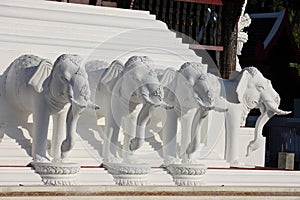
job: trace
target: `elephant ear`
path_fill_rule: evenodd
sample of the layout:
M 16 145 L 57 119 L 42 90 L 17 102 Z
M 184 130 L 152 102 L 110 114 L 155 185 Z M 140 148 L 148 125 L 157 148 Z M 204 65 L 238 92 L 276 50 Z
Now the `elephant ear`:
M 51 71 L 53 67 L 52 63 L 48 60 L 47 59 L 43 59 L 38 66 L 36 71 L 31 78 L 28 83 L 29 85 L 33 86 L 34 89 L 39 93 L 41 93 L 43 90 L 43 84 L 46 79 L 50 76 L 51 72 Z
M 112 80 L 116 78 L 123 72 L 124 68 L 123 64 L 118 60 L 116 60 L 112 62 L 110 66 L 109 66 L 104 74 L 100 80 L 100 82 L 105 83 L 103 84 L 107 84 Z
M 162 86 L 166 86 L 170 84 L 174 79 L 176 76 L 177 71 L 171 68 L 169 68 L 165 69 L 162 73 L 158 73 L 158 78 Z
M 244 70 L 241 73 L 240 71 L 241 75 L 236 89 L 236 91 L 239 102 L 243 103 L 243 97 L 245 92 L 247 88 L 248 81 L 251 75 L 250 75 L 248 71 Z M 236 79 L 237 78 L 236 76 L 232 79 Z

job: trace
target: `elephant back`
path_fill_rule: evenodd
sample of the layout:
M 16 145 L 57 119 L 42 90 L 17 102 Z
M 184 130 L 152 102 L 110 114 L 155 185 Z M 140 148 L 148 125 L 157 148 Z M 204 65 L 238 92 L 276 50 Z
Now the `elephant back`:
M 33 92 L 35 88 L 29 83 L 36 74 L 36 72 L 40 70 L 39 67 L 44 59 L 34 55 L 22 55 L 14 60 L 7 69 L 4 73 L 5 79 L 5 94 L 9 102 L 15 106 L 23 110 L 32 110 L 28 107 L 32 104 L 31 98 L 32 99 Z M 41 81 L 44 82 L 44 80 Z
M 93 99 L 97 90 L 98 89 L 100 80 L 106 70 L 108 69 L 109 63 L 102 61 L 97 60 L 93 60 L 91 61 L 90 61 L 85 64 L 85 68 L 88 75 L 89 84 L 91 92 L 91 98 Z

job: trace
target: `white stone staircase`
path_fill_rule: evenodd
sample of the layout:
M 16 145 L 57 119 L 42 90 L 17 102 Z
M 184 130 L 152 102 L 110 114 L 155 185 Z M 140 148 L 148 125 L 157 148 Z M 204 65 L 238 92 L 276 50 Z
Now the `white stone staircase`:
M 31 161 L 32 159 L 28 154 L 25 149 L 20 146 L 16 141 L 16 140 L 4 135 L 5 136 L 1 139 L 0 146 L 0 166 L 24 166 L 28 165 Z
M 35 173 L 31 168 L 26 166 L 31 162 L 31 158 L 21 146 L 17 144 L 15 140 L 6 136 L 4 136 L 0 144 L 0 185 L 41 185 L 43 184 L 39 175 Z M 70 155 L 70 161 L 79 163 L 82 167 L 78 175 L 78 184 L 85 185 L 115 185 L 113 178 L 105 169 L 100 166 L 102 159 L 94 148 L 79 136 L 77 136 L 75 146 Z M 148 185 L 174 185 L 172 178 L 165 170 L 155 165 L 151 170 L 151 172 L 148 177 Z M 159 159 L 155 155 L 155 151 L 148 145 L 144 145 L 136 155 L 137 159 L 142 160 L 147 163 L 154 163 Z M 161 162 L 156 164 L 161 165 Z
M 270 186 L 274 187 L 283 186 L 300 187 L 300 175 L 299 171 L 270 170 L 248 169 L 221 169 L 213 168 L 208 170 L 203 179 L 203 186 L 219 186 L 223 185 L 228 186 Z M 0 186 L 22 186 L 43 185 L 42 181 L 39 175 L 34 172 L 31 168 L 26 166 L 31 160 L 31 158 L 21 146 L 16 143 L 14 139 L 4 136 L 0 145 Z M 88 157 L 90 154 L 86 151 L 90 151 L 97 155 L 95 149 L 86 143 L 83 145 L 80 137 L 76 137 L 77 139 L 74 152 L 70 156 L 71 160 L 82 164 L 82 166 L 78 175 L 78 185 L 104 185 L 111 186 L 115 185 L 113 178 L 104 168 L 100 167 L 98 161 L 93 157 Z M 151 171 L 147 178 L 147 185 L 160 186 L 175 186 L 171 175 L 166 172 L 163 168 L 152 166 Z M 147 144 L 141 148 L 141 152 L 136 155 L 137 159 L 149 162 L 157 161 L 158 158 L 153 157 L 153 149 Z M 100 155 L 97 159 L 101 159 Z M 147 154 L 151 157 L 146 156 Z

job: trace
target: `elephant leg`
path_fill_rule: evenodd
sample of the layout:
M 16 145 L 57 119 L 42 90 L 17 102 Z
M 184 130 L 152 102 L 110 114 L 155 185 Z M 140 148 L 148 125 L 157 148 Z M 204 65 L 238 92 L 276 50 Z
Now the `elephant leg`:
M 52 115 L 53 121 L 53 131 L 52 138 L 51 151 L 51 155 L 55 161 L 59 161 L 61 157 L 61 145 L 63 141 L 66 137 L 66 122 L 65 124 L 66 119 L 67 111 L 65 107 L 63 110 L 56 114 Z
M 33 114 L 33 120 L 34 124 L 33 129 L 32 150 L 32 152 L 33 160 L 39 162 L 43 161 L 48 160 L 46 155 L 47 147 L 47 138 L 49 122 L 49 111 L 44 109 L 44 105 L 42 104 L 41 106 L 37 106 L 34 111 Z
M 176 140 L 178 120 L 178 115 L 174 109 L 170 110 L 167 110 L 167 117 L 164 126 L 162 130 L 163 148 L 163 152 L 164 164 L 167 165 L 171 163 L 173 159 L 174 160 L 175 160 L 177 156 L 177 144 Z
M 242 111 L 241 107 L 238 105 L 231 104 L 229 109 L 228 110 L 225 115 L 226 138 L 226 142 L 225 155 L 226 161 L 230 163 L 232 165 L 242 165 L 242 163 L 240 163 L 238 154 L 239 150 L 238 145 L 238 137 L 240 126 L 240 122 Z
M 118 157 L 118 151 L 119 147 L 118 145 L 119 133 L 120 129 L 118 125 L 115 123 L 114 123 L 112 128 L 113 132 L 112 130 L 111 140 L 110 151 L 114 156 L 114 157 Z
M 125 161 L 130 161 L 130 156 L 134 155 L 133 154 L 133 153 L 130 149 L 130 142 L 134 137 L 136 124 L 137 118 L 136 114 L 132 113 L 128 116 L 123 118 L 123 124 L 124 140 L 122 152 L 122 156 Z
M 182 158 L 182 162 L 184 163 L 188 163 L 189 161 L 189 156 L 186 152 L 189 142 L 190 144 L 191 138 L 191 134 L 192 124 L 195 113 L 191 110 L 189 110 L 186 114 L 181 117 L 181 139 L 180 154 L 180 158 Z
M 117 148 L 118 143 L 119 129 L 120 129 L 117 123 L 117 122 L 121 123 L 121 120 L 118 120 L 119 118 L 118 116 L 114 116 L 118 118 L 118 119 L 115 119 L 111 112 L 106 116 L 105 129 L 105 133 L 103 147 L 103 152 L 104 162 L 113 162 L 113 158 L 114 160 L 117 156 L 117 152 L 118 146 Z
M 207 116 L 208 112 L 200 109 L 198 109 L 195 115 L 192 123 L 191 136 L 191 142 L 190 142 L 186 151 L 186 152 L 188 155 L 193 153 L 200 148 L 201 144 L 201 134 L 200 130 L 203 123 L 204 118 Z
M 139 113 L 137 120 L 136 135 L 136 137 L 131 140 L 130 143 L 130 150 L 136 150 L 142 146 L 144 142 L 145 138 L 146 125 L 150 118 L 154 108 L 153 107 L 153 106 L 147 103 L 142 107 L 142 108 L 140 112 Z

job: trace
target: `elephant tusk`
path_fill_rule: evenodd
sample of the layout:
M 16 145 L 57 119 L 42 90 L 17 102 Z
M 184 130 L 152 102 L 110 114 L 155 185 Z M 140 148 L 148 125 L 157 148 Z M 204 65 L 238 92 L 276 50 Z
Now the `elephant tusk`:
M 215 106 L 211 105 L 212 106 L 208 106 L 203 103 L 202 99 L 197 96 L 195 96 L 196 101 L 200 107 L 206 111 L 210 111 L 209 110 L 215 109 Z
M 145 94 L 142 94 L 142 96 L 146 102 L 146 103 L 150 103 L 148 104 L 158 107 L 156 106 L 160 106 L 156 104 L 151 100 L 150 101 L 149 95 Z
M 87 107 L 87 105 L 84 105 L 75 100 L 76 99 L 70 98 L 72 104 L 73 104 L 77 107 L 81 108 L 82 109 Z
M 265 101 L 265 103 L 264 103 L 267 108 L 268 109 L 278 115 L 286 115 L 291 113 L 293 111 L 284 111 L 280 109 L 279 110 L 277 105 L 279 104 L 276 104 L 276 102 L 269 100 L 270 101 Z
M 164 102 L 162 102 L 161 107 L 162 107 L 167 110 L 173 109 L 175 107 L 172 105 L 168 104 Z
M 96 110 L 100 109 L 100 106 L 99 106 L 95 104 L 89 100 L 87 104 L 87 106 L 89 109 Z
M 285 111 L 278 109 L 274 112 L 278 115 L 288 115 L 289 114 L 293 112 L 291 111 Z
M 228 108 L 224 108 L 215 106 L 214 110 L 218 112 L 227 112 L 228 110 Z

